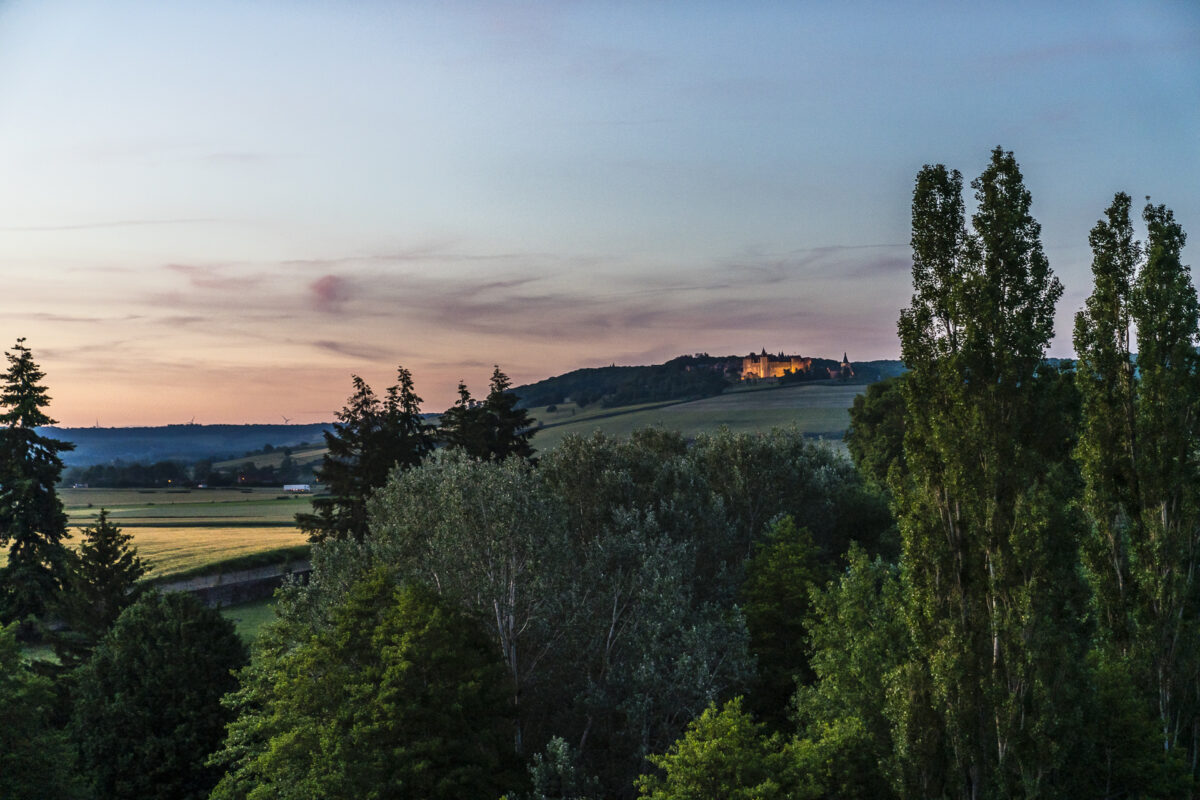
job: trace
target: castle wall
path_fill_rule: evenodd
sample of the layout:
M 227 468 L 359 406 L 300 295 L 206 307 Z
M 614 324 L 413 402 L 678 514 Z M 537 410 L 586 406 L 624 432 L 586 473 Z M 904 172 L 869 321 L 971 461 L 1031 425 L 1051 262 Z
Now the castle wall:
M 755 378 L 774 378 L 781 377 L 789 371 L 796 372 L 806 371 L 811 367 L 812 359 L 798 356 L 773 357 L 768 355 L 755 355 L 743 358 L 742 379 Z

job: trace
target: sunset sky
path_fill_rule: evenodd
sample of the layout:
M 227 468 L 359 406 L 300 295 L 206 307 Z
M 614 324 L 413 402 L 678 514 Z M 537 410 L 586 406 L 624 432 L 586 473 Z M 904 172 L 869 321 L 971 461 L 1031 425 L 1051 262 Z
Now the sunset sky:
M 481 395 L 494 363 L 521 384 L 580 367 L 658 362 L 682 353 L 740 354 L 759 349 L 856 360 L 899 357 L 895 318 L 909 298 L 909 208 L 913 178 L 923 164 L 941 162 L 976 177 L 996 144 L 1014 151 L 1030 187 L 1050 263 L 1065 285 L 1053 355 L 1071 356 L 1070 320 L 1090 290 L 1088 231 L 1118 190 L 1167 204 L 1200 245 L 1200 4 L 1193 2 L 1064 3 L 628 2 L 63 2 L 0 2 L 0 348 L 23 336 L 48 375 L 53 416 L 70 426 L 329 420 L 349 395 L 352 372 L 382 391 L 400 363 L 413 371 L 427 411 L 450 405 L 460 378 Z

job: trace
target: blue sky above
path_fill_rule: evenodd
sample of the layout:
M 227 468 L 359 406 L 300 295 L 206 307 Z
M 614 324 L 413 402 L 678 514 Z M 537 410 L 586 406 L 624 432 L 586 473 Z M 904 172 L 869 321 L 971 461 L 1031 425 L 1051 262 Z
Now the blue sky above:
M 762 347 L 819 356 L 897 358 L 895 319 L 909 296 L 909 205 L 913 177 L 924 163 L 944 163 L 974 177 L 997 144 L 1014 151 L 1026 177 L 1052 266 L 1066 286 L 1053 354 L 1070 355 L 1070 320 L 1090 290 L 1087 233 L 1117 190 L 1168 204 L 1193 236 L 1200 226 L 1200 9 L 1193 2 L 941 4 L 875 3 L 68 3 L 0 2 L 0 337 L 26 336 L 48 372 L 56 416 L 67 424 L 116 424 L 328 419 L 348 393 L 351 372 L 382 389 L 399 363 L 411 368 L 431 411 L 448 406 L 460 377 L 480 393 L 495 362 L 521 383 L 582 366 L 658 361 L 684 352 L 739 353 Z

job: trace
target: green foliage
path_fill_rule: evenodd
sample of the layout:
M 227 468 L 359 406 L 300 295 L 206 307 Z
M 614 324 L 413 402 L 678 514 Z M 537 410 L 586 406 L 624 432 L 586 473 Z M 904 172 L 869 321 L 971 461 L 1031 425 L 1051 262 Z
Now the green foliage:
M 1109 657 L 1098 650 L 1091 653 L 1089 659 L 1092 693 L 1085 707 L 1084 726 L 1088 733 L 1081 756 L 1074 765 L 1072 780 L 1077 796 L 1108 798 L 1134 797 L 1141 798 L 1177 798 L 1194 796 L 1196 788 L 1184 748 L 1163 749 L 1159 716 L 1155 711 L 1154 688 L 1134 678 L 1130 663 L 1123 659 Z
M 542 668 L 561 631 L 553 629 L 564 613 L 557 607 L 566 588 L 568 557 L 562 530 L 555 523 L 555 506 L 541 489 L 539 476 L 521 458 L 495 462 L 479 461 L 460 451 L 450 451 L 424 468 L 395 476 L 372 501 L 373 535 L 367 546 L 372 562 L 401 564 L 407 576 L 429 583 L 485 620 L 502 660 L 509 671 L 516 709 L 542 675 Z M 522 728 L 518 726 L 517 749 L 522 750 Z
M 70 558 L 70 572 L 66 587 L 56 610 L 67 630 L 55 635 L 55 651 L 64 667 L 73 667 L 86 658 L 100 638 L 109 630 L 124 609 L 138 599 L 137 583 L 147 570 L 135 548 L 130 546 L 133 537 L 109 521 L 106 510 L 102 508 L 96 523 L 83 529 L 79 553 Z
M 507 800 L 597 800 L 602 796 L 598 781 L 593 777 L 586 775 L 579 766 L 577 754 L 563 738 L 555 736 L 550 739 L 543 753 L 535 753 L 528 768 L 532 790 L 529 794 L 506 796 Z
M 849 555 L 849 565 L 840 579 L 823 591 L 813 593 L 811 616 L 806 620 L 811 668 L 817 680 L 798 689 L 794 701 L 800 741 L 798 751 L 801 771 L 825 789 L 826 797 L 892 797 L 896 758 L 890 707 L 900 686 L 898 670 L 912 656 L 909 633 L 905 621 L 899 569 L 879 559 L 870 560 L 862 549 L 854 546 Z
M 408 469 L 418 465 L 434 447 L 432 427 L 425 423 L 420 411 L 421 398 L 416 395 L 410 370 L 398 367 L 396 384 L 389 388 L 382 402 L 362 378 L 353 375 L 354 393 L 338 414 L 332 430 L 324 433 L 328 452 L 316 474 L 317 480 L 326 486 L 330 496 L 313 499 L 313 514 L 297 514 L 297 524 L 309 534 L 312 541 L 349 538 L 361 541 L 367 531 L 366 501 L 374 490 L 383 485 L 392 469 Z
M 637 781 L 639 796 L 648 800 L 772 800 L 776 798 L 813 798 L 822 796 L 815 786 L 798 784 L 789 752 L 778 735 L 766 737 L 762 729 L 742 707 L 741 698 L 735 698 L 718 710 L 715 705 L 709 707 L 695 720 L 689 724 L 685 735 L 664 754 L 652 756 L 648 759 L 662 774 L 643 774 Z
M 1040 243 L 1040 227 L 1030 214 L 1031 199 L 1013 156 L 997 148 L 986 171 L 972 183 L 978 205 L 967 233 L 960 175 L 941 166 L 924 168 L 918 176 L 913 202 L 914 298 L 899 320 L 903 360 L 912 369 L 904 381 L 906 475 L 895 475 L 893 486 L 902 535 L 909 625 L 915 649 L 908 709 L 896 712 L 916 740 L 901 742 L 916 786 L 935 787 L 958 797 L 995 797 L 1065 791 L 1065 768 L 1080 746 L 1080 708 L 1086 680 L 1083 658 L 1088 639 L 1082 621 L 1088 596 L 1079 575 L 1077 546 L 1081 522 L 1069 500 L 1076 488 L 1061 440 L 1045 437 L 1043 425 L 1061 382 L 1044 374 L 1043 353 L 1053 330 L 1053 310 L 1063 288 L 1051 273 Z M 929 756 L 928 726 L 909 724 L 926 718 L 933 711 L 952 766 L 949 770 Z
M 213 794 L 213 798 L 362 798 L 407 797 L 436 798 L 495 797 L 513 777 L 510 694 L 503 665 L 477 623 L 453 605 L 417 584 L 397 585 L 393 571 L 379 569 L 352 585 L 341 602 L 331 610 L 329 624 L 288 648 L 268 639 L 241 673 L 241 687 L 227 702 L 242 713 L 230 727 L 225 749 L 213 758 L 229 770 Z
M 80 764 L 99 797 L 178 800 L 207 797 L 221 772 L 205 765 L 206 757 L 219 746 L 229 714 L 220 706 L 221 697 L 237 685 L 232 672 L 246 662 L 246 652 L 232 624 L 185 593 L 148 594 L 126 609 L 75 675 L 74 704 L 70 730 L 81 756 Z
M 681 356 L 660 365 L 646 366 L 616 366 L 580 369 L 515 389 L 523 407 L 535 407 L 572 401 L 582 408 L 595 403 L 608 407 L 713 396 L 721 393 L 727 385 L 724 375 L 727 368 L 741 368 L 741 357 L 716 357 L 701 354 L 693 356 Z
M 487 398 L 481 403 L 473 400 L 465 384 L 459 383 L 459 401 L 442 415 L 439 435 L 449 448 L 459 449 L 476 458 L 483 460 L 502 460 L 513 455 L 523 458 L 531 458 L 533 451 L 530 441 L 536 431 L 526 410 L 517 407 L 518 397 L 510 391 L 511 381 L 496 365 L 493 373 Z
M 887 487 L 889 471 L 894 468 L 902 472 L 906 469 L 903 449 L 905 414 L 902 376 L 889 378 L 869 385 L 864 393 L 855 396 L 850 413 L 850 426 L 844 438 L 848 450 L 859 472 L 879 487 Z
M 757 661 L 756 677 L 750 696 L 750 704 L 757 717 L 779 731 L 786 721 L 788 707 L 797 685 L 811 683 L 813 676 L 803 645 L 807 639 L 810 620 L 810 593 L 823 582 L 825 570 L 819 560 L 819 553 L 806 529 L 797 527 L 791 516 L 784 516 L 773 523 L 747 563 L 745 580 L 741 588 L 741 606 L 750 636 L 750 648 Z
M 1154 687 L 1154 707 L 1158 710 L 1160 743 L 1164 751 L 1190 763 L 1195 777 L 1200 746 L 1194 720 L 1200 709 L 1200 594 L 1195 574 L 1200 567 L 1200 355 L 1196 351 L 1200 322 L 1196 292 L 1180 256 L 1187 237 L 1168 209 L 1148 204 L 1143 211 L 1149 238 L 1144 248 L 1133 238 L 1129 196 L 1120 193 L 1092 232 L 1094 291 L 1076 320 L 1076 345 L 1081 359 L 1077 379 L 1084 406 L 1083 428 L 1076 454 L 1086 481 L 1085 503 L 1094 521 L 1085 555 L 1097 592 L 1106 644 L 1135 670 L 1136 682 Z M 1131 347 L 1130 326 L 1137 327 L 1136 371 Z
M 75 759 L 65 735 L 53 727 L 54 690 L 50 680 L 35 674 L 22 662 L 14 625 L 0 628 L 0 797 L 21 800 L 37 798 L 81 798 L 87 796 L 82 783 L 74 772 Z
M 9 363 L 0 392 L 0 408 L 6 409 L 0 416 L 0 446 L 0 547 L 9 546 L 7 562 L 0 570 L 0 623 L 42 616 L 61 588 L 66 572 L 67 519 L 54 489 L 64 468 L 60 453 L 73 449 L 71 444 L 40 435 L 36 429 L 56 423 L 43 411 L 51 401 L 42 382 L 44 376 L 21 337 L 5 355 Z

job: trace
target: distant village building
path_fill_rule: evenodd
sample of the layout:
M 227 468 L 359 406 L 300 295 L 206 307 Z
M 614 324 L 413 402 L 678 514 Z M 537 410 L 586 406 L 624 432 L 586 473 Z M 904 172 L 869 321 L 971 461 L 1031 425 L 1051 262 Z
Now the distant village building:
M 765 349 L 759 354 L 751 354 L 743 359 L 743 363 L 741 376 L 743 380 L 754 378 L 775 378 L 780 377 L 789 372 L 806 372 L 811 368 L 812 358 L 785 355 L 781 352 L 777 355 L 768 354 Z
M 836 368 L 828 368 L 827 370 L 830 378 L 837 380 L 849 380 L 855 376 L 854 370 L 848 360 L 847 353 L 844 351 L 842 363 Z

